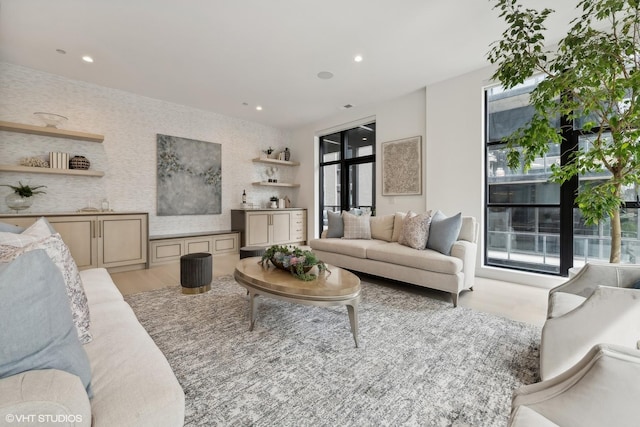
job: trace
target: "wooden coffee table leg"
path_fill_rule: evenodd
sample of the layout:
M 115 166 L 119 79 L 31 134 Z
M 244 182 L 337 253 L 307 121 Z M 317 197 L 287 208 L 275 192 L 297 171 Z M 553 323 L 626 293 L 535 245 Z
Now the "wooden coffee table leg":
M 354 338 L 356 348 L 358 348 L 358 341 L 357 337 L 358 333 L 358 300 L 354 300 L 354 301 L 347 303 L 347 308 L 351 327 L 351 331 Z

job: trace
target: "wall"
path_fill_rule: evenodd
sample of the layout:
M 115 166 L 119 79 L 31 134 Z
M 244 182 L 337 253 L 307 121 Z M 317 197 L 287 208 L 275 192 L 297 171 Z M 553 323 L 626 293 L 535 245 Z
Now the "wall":
M 71 212 L 91 204 L 96 207 L 106 197 L 115 211 L 139 211 L 150 212 L 150 235 L 230 229 L 230 209 L 240 206 L 243 188 L 247 191 L 249 201 L 264 204 L 271 195 L 287 195 L 295 202 L 297 191 L 292 189 L 274 191 L 270 188 L 252 186 L 251 182 L 261 181 L 266 167 L 250 161 L 269 146 L 281 150 L 290 143 L 290 132 L 209 112 L 70 79 L 6 63 L 0 63 L 0 120 L 41 125 L 33 113 L 39 111 L 58 113 L 70 119 L 61 128 L 105 135 L 104 144 L 4 132 L 0 132 L 0 164 L 18 164 L 22 157 L 44 155 L 50 151 L 62 151 L 86 156 L 91 162 L 91 168 L 107 172 L 103 178 L 61 176 L 41 174 L 0 173 L 0 184 L 14 184 L 27 181 L 34 185 L 46 185 L 47 194 L 38 196 L 29 212 Z M 156 137 L 159 133 L 222 144 L 222 215 L 156 216 Z M 0 212 L 8 213 L 4 198 L 12 190 L 0 186 Z M 279 181 L 293 180 L 294 170 L 280 168 Z
M 292 137 L 295 154 L 302 164 L 297 173 L 296 181 L 301 183 L 299 203 L 308 209 L 308 235 L 317 237 L 319 228 L 319 214 L 316 209 L 319 199 L 319 192 L 316 184 L 319 174 L 319 157 L 317 136 L 345 129 L 376 120 L 376 152 L 381 153 L 381 143 L 398 139 L 419 135 L 423 137 L 423 166 L 425 154 L 424 146 L 425 132 L 425 93 L 423 89 L 374 106 L 345 110 L 336 115 L 295 130 Z M 376 164 L 376 209 L 378 215 L 410 210 L 422 211 L 426 209 L 426 197 L 424 189 L 422 195 L 410 196 L 381 196 L 381 164 L 378 160 Z M 423 175 L 423 189 L 425 188 Z

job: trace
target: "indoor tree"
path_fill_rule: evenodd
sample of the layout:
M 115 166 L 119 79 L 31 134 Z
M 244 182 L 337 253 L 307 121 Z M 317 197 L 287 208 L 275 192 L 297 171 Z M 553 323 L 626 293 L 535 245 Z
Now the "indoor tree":
M 545 21 L 554 11 L 546 8 L 540 11 L 524 7 L 519 0 L 497 0 L 495 7 L 508 25 L 500 40 L 493 43 L 488 56 L 490 62 L 498 66 L 492 78 L 509 90 L 533 76 L 541 75 L 545 77 L 530 95 L 530 103 L 534 110 L 533 118 L 525 125 L 506 138 L 508 149 L 507 163 L 512 170 L 522 165 L 527 171 L 536 157 L 541 157 L 548 151 L 550 143 L 562 143 L 562 130 L 553 125 L 558 117 L 567 117 L 567 123 L 578 123 L 577 130 L 593 136 L 589 147 L 575 147 L 564 164 L 553 166 L 550 181 L 561 184 L 580 175 L 609 172 L 609 176 L 601 180 L 581 185 L 575 201 L 586 223 L 592 225 L 611 217 L 611 247 L 610 262 L 619 263 L 621 255 L 621 231 L 620 212 L 624 202 L 623 187 L 638 186 L 640 178 L 640 0 L 580 0 L 576 6 L 579 16 L 569 23 L 567 35 L 552 49 L 545 45 Z

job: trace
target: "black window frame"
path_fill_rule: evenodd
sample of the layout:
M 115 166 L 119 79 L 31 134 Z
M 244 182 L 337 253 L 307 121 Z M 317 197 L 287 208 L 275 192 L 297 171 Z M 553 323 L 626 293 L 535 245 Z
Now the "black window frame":
M 373 121 L 351 128 L 322 135 L 318 137 L 319 145 L 319 207 L 318 211 L 319 219 L 319 233 L 321 234 L 324 229 L 324 213 L 325 209 L 324 200 L 324 167 L 334 165 L 339 165 L 340 169 L 340 185 L 341 187 L 339 212 L 353 208 L 371 208 L 372 215 L 375 214 L 376 196 L 376 140 L 375 136 L 376 132 L 376 122 Z M 352 166 L 361 164 L 371 164 L 372 168 L 372 180 L 371 184 L 372 198 L 372 205 L 351 205 L 349 188 L 352 180 L 349 173 Z M 373 136 L 371 145 L 372 149 L 372 154 L 358 157 L 348 157 L 349 137 L 349 132 L 359 127 L 374 127 Z M 324 162 L 324 150 L 323 137 L 340 134 L 339 148 L 340 158 L 336 160 Z M 353 191 L 357 192 L 358 185 L 353 185 Z

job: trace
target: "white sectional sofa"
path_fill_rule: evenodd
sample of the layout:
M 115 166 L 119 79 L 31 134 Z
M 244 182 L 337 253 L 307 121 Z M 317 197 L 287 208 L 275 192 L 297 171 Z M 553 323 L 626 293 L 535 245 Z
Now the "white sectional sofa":
M 462 216 L 462 224 L 457 239 L 453 244 L 449 256 L 432 249 L 419 250 L 398 243 L 397 230 L 391 230 L 391 233 L 376 233 L 372 227 L 372 239 L 327 238 L 326 229 L 321 239 L 313 239 L 309 243 L 314 253 L 324 262 L 351 270 L 400 281 L 451 293 L 454 308 L 457 304 L 460 291 L 473 289 L 479 227 L 474 217 Z M 399 223 L 396 218 L 392 226 L 397 228 Z M 374 222 L 376 217 L 370 217 Z
M 89 305 L 93 340 L 83 346 L 90 363 L 93 398 L 89 399 L 86 391 L 77 376 L 55 369 L 49 369 L 26 371 L 0 380 L 0 424 L 11 417 L 32 416 L 32 421 L 52 419 L 56 426 L 133 427 L 183 426 L 184 422 L 185 400 L 183 391 L 165 357 L 142 326 L 105 269 L 99 268 L 80 272 Z

